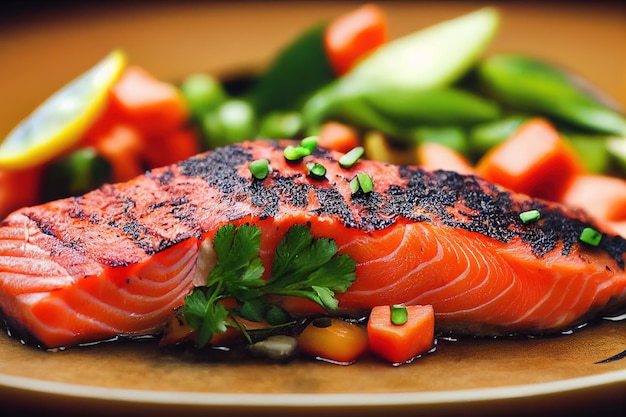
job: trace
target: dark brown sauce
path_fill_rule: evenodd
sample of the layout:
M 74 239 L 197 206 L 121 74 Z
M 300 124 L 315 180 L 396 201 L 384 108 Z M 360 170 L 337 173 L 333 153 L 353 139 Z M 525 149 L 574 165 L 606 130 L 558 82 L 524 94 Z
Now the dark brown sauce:
M 148 335 L 133 337 L 118 336 L 110 339 L 80 344 L 74 347 L 64 347 L 52 349 L 47 349 L 25 329 L 15 321 L 4 317 L 0 315 L 0 323 L 9 337 L 18 341 L 23 345 L 42 350 L 54 352 L 70 349 L 96 349 L 100 346 L 112 343 L 126 344 L 130 343 L 135 344 L 147 343 L 152 344 L 156 352 L 191 363 L 223 363 L 242 364 L 254 362 L 287 363 L 306 361 L 317 361 L 340 365 L 350 365 L 355 362 L 339 362 L 319 357 L 307 357 L 299 353 L 285 359 L 279 360 L 260 357 L 250 354 L 248 341 L 242 337 L 227 346 L 211 346 L 199 349 L 191 342 L 187 342 L 175 345 L 159 346 L 160 335 Z M 618 316 L 600 317 L 577 325 L 567 329 L 549 333 L 531 335 L 527 334 L 512 334 L 493 336 L 474 336 L 464 335 L 448 332 L 437 332 L 433 347 L 428 351 L 402 363 L 395 363 L 390 365 L 397 366 L 409 364 L 429 355 L 434 354 L 441 343 L 452 345 L 458 342 L 465 343 L 493 340 L 524 340 L 544 338 L 557 338 L 566 337 L 577 333 L 585 328 L 607 322 L 626 321 L 626 313 Z M 320 318 L 320 316 L 312 316 L 299 319 L 291 326 L 276 330 L 268 331 L 251 331 L 252 342 L 260 341 L 271 335 L 281 334 L 296 337 L 312 321 Z M 594 364 L 602 364 L 612 362 L 626 358 L 626 350 L 594 362 Z M 361 326 L 367 326 L 367 316 L 345 319 Z M 381 361 L 368 353 L 357 361 Z

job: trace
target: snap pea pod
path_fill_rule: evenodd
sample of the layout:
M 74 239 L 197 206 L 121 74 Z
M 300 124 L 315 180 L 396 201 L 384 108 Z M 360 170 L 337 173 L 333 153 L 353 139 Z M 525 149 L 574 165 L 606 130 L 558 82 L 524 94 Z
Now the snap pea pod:
M 419 122 L 439 118 L 442 124 L 461 123 L 465 120 L 487 120 L 498 116 L 497 106 L 475 96 L 450 89 L 450 85 L 463 76 L 474 63 L 494 34 L 500 18 L 493 8 L 484 8 L 467 15 L 438 24 L 393 41 L 379 48 L 363 60 L 350 72 L 314 94 L 303 106 L 303 115 L 305 124 L 311 133 L 327 118 L 339 115 L 368 124 L 364 127 L 380 128 L 384 133 L 392 133 Z M 457 111 L 450 113 L 450 108 Z
M 479 63 L 477 70 L 479 81 L 483 88 L 497 99 L 517 109 L 557 118 L 578 127 L 602 133 L 609 133 L 626 136 L 626 120 L 623 115 L 606 105 L 590 87 L 572 74 L 562 69 L 541 60 L 521 54 L 497 54 Z
M 512 115 L 495 120 L 476 124 L 469 129 L 468 138 L 469 146 L 472 151 L 473 157 L 478 158 L 492 148 L 504 141 L 514 133 L 529 117 L 525 115 Z
M 432 142 L 444 145 L 464 155 L 470 155 L 466 131 L 459 126 L 422 126 L 413 130 L 411 134 L 415 144 L 428 142 Z
M 608 147 L 608 136 L 597 134 L 593 135 L 576 132 L 561 132 L 563 138 L 567 140 L 572 146 L 572 147 L 581 158 L 581 160 L 588 171 L 592 173 L 596 173 L 600 174 L 607 173 L 614 170 L 614 160 Z
M 413 91 L 409 89 L 400 89 L 390 88 L 369 93 L 364 96 L 364 100 L 374 109 L 401 126 L 409 127 L 422 124 L 441 125 L 457 124 L 462 125 L 468 125 L 495 120 L 501 116 L 500 105 L 494 101 L 461 89 L 452 87 L 442 87 L 432 89 Z

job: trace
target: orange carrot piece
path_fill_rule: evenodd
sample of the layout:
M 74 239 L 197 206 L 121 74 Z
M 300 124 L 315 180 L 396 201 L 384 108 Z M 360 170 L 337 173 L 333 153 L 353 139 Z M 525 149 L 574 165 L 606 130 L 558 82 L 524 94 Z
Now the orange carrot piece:
M 313 321 L 305 328 L 298 338 L 298 346 L 300 351 L 304 354 L 317 357 L 326 360 L 342 363 L 350 363 L 354 361 L 366 352 L 368 346 L 366 333 L 360 326 L 337 318 L 321 318 Z
M 346 153 L 359 145 L 359 139 L 356 130 L 351 126 L 335 121 L 329 121 L 322 124 L 318 137 L 318 146 L 344 153 Z
M 189 111 L 181 92 L 173 85 L 160 81 L 139 66 L 130 66 L 124 72 L 119 80 L 111 89 L 110 102 L 113 109 L 123 120 L 138 129 L 143 133 L 155 133 L 174 130 L 180 128 L 188 119 Z
M 0 218 L 3 218 L 11 212 L 22 207 L 33 205 L 39 202 L 41 195 L 40 183 L 43 169 L 40 165 L 35 167 L 22 170 L 0 170 Z
M 616 221 L 626 220 L 626 180 L 621 178 L 598 174 L 577 175 L 571 182 L 564 193 L 562 200 L 563 203 L 581 208 L 601 220 Z
M 165 134 L 157 135 L 147 138 L 147 145 L 145 151 L 145 157 L 148 168 L 152 168 L 169 165 L 188 158 L 197 154 L 200 150 L 198 142 L 195 135 L 191 130 L 186 129 L 182 129 L 171 132 Z
M 391 306 L 376 306 L 371 311 L 367 327 L 367 333 L 370 349 L 375 354 L 392 363 L 401 363 L 406 362 L 417 356 L 426 352 L 434 346 L 434 331 L 435 319 L 433 307 L 429 305 L 417 305 L 413 306 L 406 306 L 408 317 L 406 323 L 399 325 L 393 324 L 391 320 Z
M 366 4 L 333 20 L 326 29 L 324 40 L 326 50 L 329 61 L 336 75 L 340 76 L 351 70 L 358 62 L 375 49 L 386 42 L 388 37 L 388 31 L 386 17 L 381 8 L 374 4 Z
M 131 179 L 145 172 L 145 168 L 142 156 L 146 148 L 143 136 L 135 128 L 125 125 L 119 124 L 110 127 L 108 131 L 97 138 L 93 139 L 93 143 L 99 155 L 100 155 L 112 165 L 112 182 L 123 182 Z
M 558 132 L 547 120 L 536 118 L 528 121 L 524 124 L 508 139 L 485 154 L 478 163 L 476 168 L 477 172 L 487 180 L 519 192 L 535 197 L 559 201 L 570 181 L 576 176 L 585 172 L 583 163 L 565 140 L 561 138 Z
M 477 173 L 471 164 L 465 156 L 459 152 L 447 146 L 433 142 L 421 142 L 417 148 L 417 163 L 426 169 L 433 170 L 448 170 L 467 175 Z

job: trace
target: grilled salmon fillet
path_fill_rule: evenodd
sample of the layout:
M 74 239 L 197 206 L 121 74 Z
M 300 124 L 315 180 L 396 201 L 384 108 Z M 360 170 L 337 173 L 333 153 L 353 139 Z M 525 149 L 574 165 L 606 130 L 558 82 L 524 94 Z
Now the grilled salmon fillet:
M 341 253 L 349 254 L 356 262 L 356 280 L 346 293 L 337 295 L 340 310 L 366 310 L 384 304 L 432 304 L 440 330 L 483 335 L 510 333 L 541 333 L 567 328 L 607 310 L 626 306 L 625 239 L 606 231 L 581 211 L 506 191 L 475 176 L 361 160 L 347 170 L 337 163 L 342 154 L 319 148 L 299 162 L 286 162 L 283 152 L 289 141 L 254 141 L 223 147 L 172 165 L 153 170 L 126 183 L 106 185 L 87 194 L 17 210 L 0 223 L 0 308 L 7 324 L 23 329 L 43 348 L 65 347 L 123 336 L 157 334 L 207 271 L 199 266 L 203 244 L 224 224 L 252 223 L 262 228 L 261 256 L 268 272 L 275 248 L 284 233 L 294 224 L 309 224 L 313 236 L 334 238 Z M 349 181 L 358 173 L 368 173 L 375 183 L 373 192 L 351 191 Z M 272 172 L 264 180 L 254 179 L 249 170 L 250 161 L 267 158 Z M 604 234 L 597 247 L 578 240 L 584 227 L 592 227 Z M 327 167 L 325 178 L 311 178 L 304 163 L 315 161 Z M 542 218 L 530 223 L 521 222 L 519 213 L 539 209 Z M 306 302 L 295 310 L 307 310 Z

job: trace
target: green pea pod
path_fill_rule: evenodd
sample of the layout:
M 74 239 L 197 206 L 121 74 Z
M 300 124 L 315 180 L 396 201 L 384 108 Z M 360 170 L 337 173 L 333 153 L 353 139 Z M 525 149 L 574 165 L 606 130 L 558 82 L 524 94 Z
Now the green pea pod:
M 386 125 L 384 131 L 397 130 L 401 126 L 394 126 L 398 121 L 393 119 L 392 113 L 403 115 L 399 119 L 404 118 L 412 112 L 428 111 L 428 104 L 411 96 L 419 92 L 440 90 L 448 87 L 463 76 L 475 62 L 495 33 L 499 22 L 499 16 L 495 9 L 487 7 L 466 15 L 443 22 L 390 42 L 377 49 L 363 60 L 352 70 L 344 76 L 314 94 L 304 105 L 303 114 L 306 127 L 314 130 L 319 124 L 332 115 L 349 113 L 370 114 L 375 120 L 369 122 L 376 125 Z M 380 106 L 374 110 L 371 103 L 377 103 L 379 99 L 394 107 L 391 112 L 381 113 Z M 403 94 L 404 100 L 395 101 L 395 93 Z M 350 105 L 356 105 L 362 108 L 351 111 L 346 108 Z M 419 108 L 414 108 L 412 100 L 420 102 Z M 440 93 L 451 95 L 460 95 L 452 93 Z
M 370 93 L 365 96 L 365 100 L 376 110 L 399 125 L 408 127 L 422 124 L 437 125 L 469 125 L 494 120 L 500 117 L 500 107 L 498 103 L 461 89 L 449 87 L 414 91 L 407 89 L 398 89 L 390 88 Z
M 483 88 L 499 100 L 517 109 L 556 118 L 572 125 L 602 133 L 626 135 L 626 120 L 622 114 L 605 104 L 605 100 L 582 79 L 558 67 L 537 59 L 519 54 L 497 54 L 479 63 L 477 70 L 479 81 Z
M 411 139 L 416 143 L 432 142 L 447 146 L 462 154 L 467 155 L 469 154 L 469 150 L 467 136 L 466 132 L 461 127 L 455 126 L 421 126 L 411 131 Z
M 523 115 L 515 115 L 492 121 L 477 124 L 469 129 L 468 142 L 473 156 L 477 157 L 482 155 L 493 147 L 504 141 L 512 135 L 523 123 L 529 119 L 529 116 Z
M 592 173 L 596 173 L 600 174 L 607 173 L 612 169 L 612 158 L 608 146 L 608 142 L 609 138 L 605 135 L 593 135 L 576 132 L 560 132 L 563 138 L 567 140 L 580 157 L 587 170 Z
M 280 53 L 265 72 L 261 75 L 252 88 L 249 97 L 257 112 L 261 116 L 276 110 L 290 110 L 300 107 L 304 101 L 314 92 L 330 82 L 335 78 L 327 57 L 323 39 L 326 25 L 320 24 L 310 29 L 304 33 Z
M 109 163 L 98 154 L 93 147 L 79 149 L 66 156 L 57 159 L 53 161 L 46 167 L 46 171 L 44 177 L 43 189 L 44 199 L 47 201 L 72 196 L 79 195 L 90 191 L 111 180 L 111 167 Z

